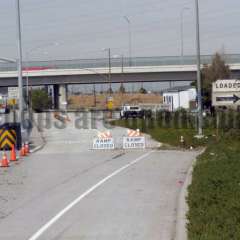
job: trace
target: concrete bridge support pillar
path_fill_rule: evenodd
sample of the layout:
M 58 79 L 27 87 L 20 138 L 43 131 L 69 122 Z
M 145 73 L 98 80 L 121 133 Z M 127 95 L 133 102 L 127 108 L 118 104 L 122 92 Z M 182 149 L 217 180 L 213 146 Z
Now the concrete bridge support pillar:
M 54 109 L 59 109 L 59 85 L 53 85 L 53 101 Z
M 67 108 L 67 84 L 62 84 L 60 85 L 59 86 L 59 106 L 60 110 L 66 110 Z
M 53 85 L 53 89 L 54 109 L 66 110 L 67 108 L 67 84 L 59 84 L 61 85 L 55 84 L 57 85 Z

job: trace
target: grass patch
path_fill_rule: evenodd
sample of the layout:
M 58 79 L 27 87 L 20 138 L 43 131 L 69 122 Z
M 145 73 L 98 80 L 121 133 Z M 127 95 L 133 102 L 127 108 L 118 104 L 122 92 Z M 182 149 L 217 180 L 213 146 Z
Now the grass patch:
M 111 124 L 116 126 L 120 126 L 132 129 L 140 129 L 140 131 L 145 133 L 151 135 L 151 137 L 157 141 L 158 141 L 167 145 L 170 145 L 174 147 L 179 147 L 190 148 L 190 146 L 194 147 L 195 148 L 201 146 L 205 146 L 213 137 L 213 135 L 214 131 L 210 129 L 205 130 L 205 138 L 201 139 L 199 139 L 195 138 L 196 133 L 196 129 L 188 128 L 164 128 L 160 126 L 158 126 L 158 122 L 156 120 L 146 119 L 148 120 L 138 119 L 130 119 L 126 120 L 120 120 L 112 121 Z M 180 141 L 182 135 L 184 138 L 184 143 L 183 145 Z
M 239 130 L 233 134 L 228 134 L 224 136 L 219 140 L 210 144 L 204 154 L 199 157 L 193 172 L 193 180 L 189 190 L 188 203 L 190 208 L 188 215 L 189 222 L 188 227 L 188 235 L 190 240 L 217 240 L 221 239 L 226 240 L 232 239 L 236 240 L 240 239 L 240 174 L 240 137 Z

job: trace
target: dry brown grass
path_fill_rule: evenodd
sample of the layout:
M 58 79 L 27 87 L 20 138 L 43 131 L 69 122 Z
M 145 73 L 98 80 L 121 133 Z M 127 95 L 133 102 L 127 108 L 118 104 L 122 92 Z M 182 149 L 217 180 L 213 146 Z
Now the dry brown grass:
M 158 94 L 152 94 L 154 93 L 148 94 L 139 94 L 141 93 L 128 94 L 114 93 L 116 94 L 112 94 L 114 106 L 114 108 L 118 108 L 122 106 L 124 104 L 161 104 L 162 102 L 162 98 L 163 97 Z M 92 95 L 81 95 L 77 96 L 69 96 L 69 108 L 75 109 L 82 108 L 88 108 L 95 107 L 94 104 L 94 96 Z M 96 97 L 96 108 L 103 109 L 107 108 L 106 107 L 107 99 L 108 94 L 98 94 Z

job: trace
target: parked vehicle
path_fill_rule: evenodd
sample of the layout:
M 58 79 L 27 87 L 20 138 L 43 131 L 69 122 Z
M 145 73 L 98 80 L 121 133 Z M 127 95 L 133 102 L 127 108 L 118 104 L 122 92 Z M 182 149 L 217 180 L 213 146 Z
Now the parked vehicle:
M 0 114 L 8 114 L 10 111 L 7 101 L 7 98 L 2 96 L 0 96 Z
M 126 105 L 122 106 L 120 113 L 120 117 L 121 119 L 126 118 L 124 119 L 133 118 L 143 118 L 144 116 L 144 110 L 142 109 L 138 106 L 135 106 Z

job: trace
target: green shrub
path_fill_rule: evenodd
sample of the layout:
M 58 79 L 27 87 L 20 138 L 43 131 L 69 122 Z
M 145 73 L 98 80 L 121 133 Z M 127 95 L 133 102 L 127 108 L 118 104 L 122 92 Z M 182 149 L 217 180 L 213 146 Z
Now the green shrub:
M 32 106 L 33 110 L 40 112 L 44 110 L 44 109 L 48 109 L 51 105 L 51 99 L 48 95 L 48 94 L 45 90 L 39 89 L 35 89 L 37 90 L 33 90 L 31 93 Z
M 147 90 L 145 88 L 142 87 L 139 89 L 139 93 L 143 94 L 147 94 Z

